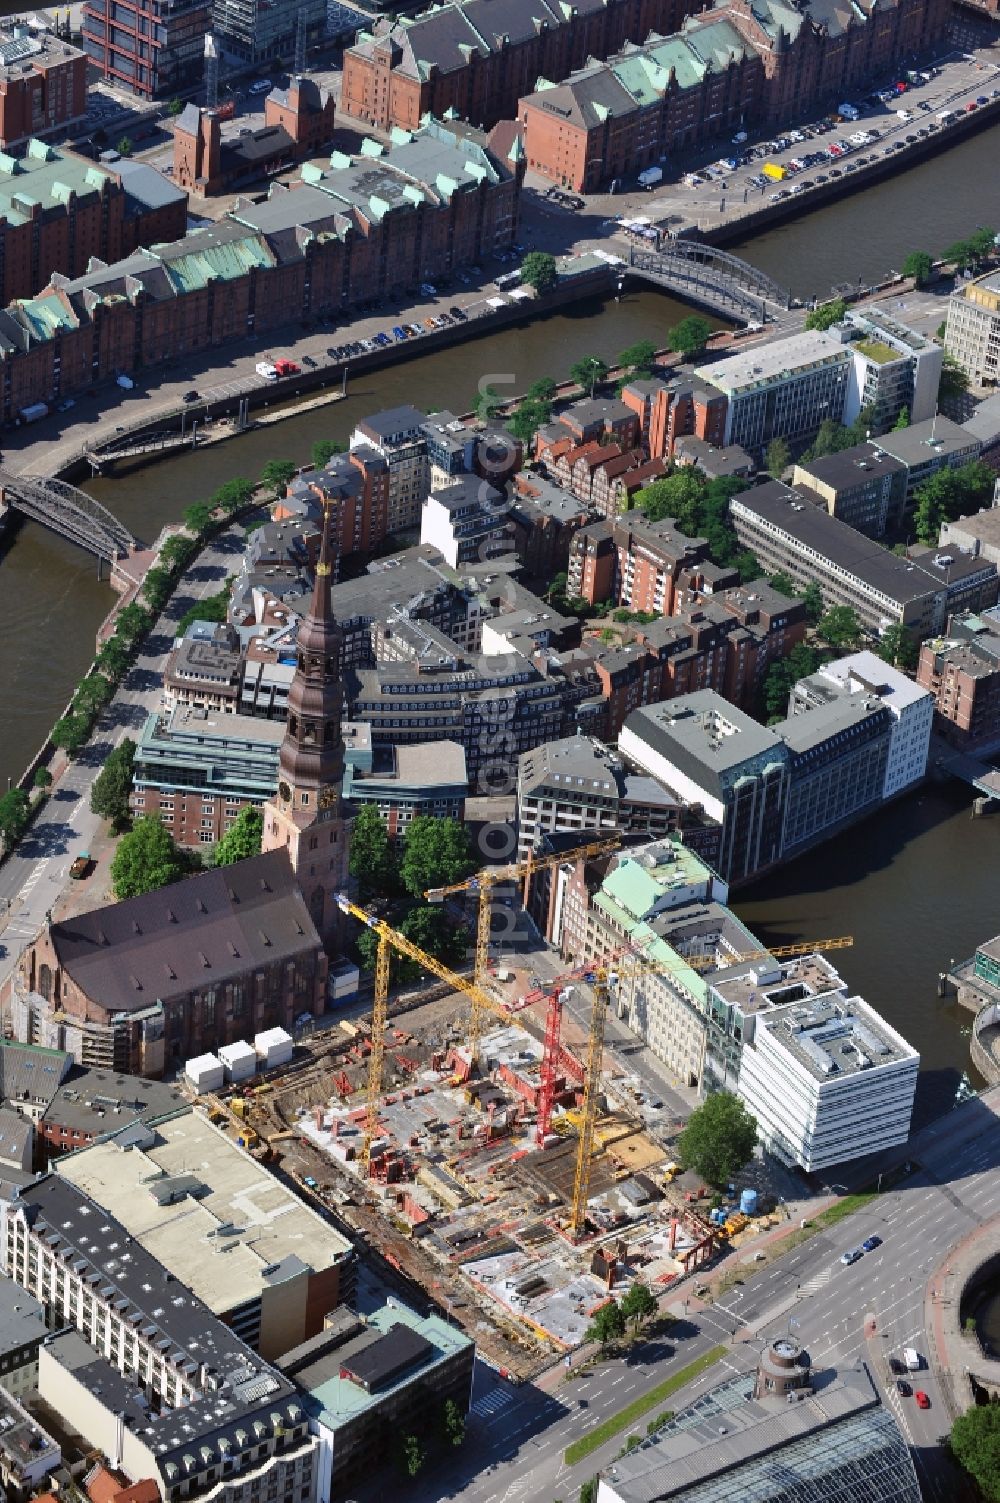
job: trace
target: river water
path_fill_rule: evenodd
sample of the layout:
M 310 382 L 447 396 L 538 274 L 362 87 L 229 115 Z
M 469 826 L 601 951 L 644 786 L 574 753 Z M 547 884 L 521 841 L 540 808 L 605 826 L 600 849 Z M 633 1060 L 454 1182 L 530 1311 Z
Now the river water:
M 1000 928 L 994 876 L 1000 839 L 1000 821 L 970 819 L 968 798 L 961 789 L 945 788 L 914 795 L 742 895 L 737 909 L 753 931 L 774 944 L 850 933 L 856 944 L 833 956 L 846 980 L 877 1007 L 922 1053 L 919 1116 L 933 1115 L 949 1103 L 968 1064 L 968 1016 L 936 997 L 937 974 Z M 346 401 L 213 448 L 87 485 L 133 532 L 146 539 L 231 475 L 255 476 L 269 457 L 289 457 L 303 464 L 316 437 L 345 438 L 360 415 L 399 404 L 466 411 L 482 378 L 513 392 L 542 375 L 558 376 L 586 352 L 610 357 L 639 338 L 657 339 L 688 310 L 651 290 L 641 290 L 617 304 L 596 302 L 356 380 Z M 915 247 L 937 251 L 982 223 L 1000 225 L 999 129 L 982 134 L 896 178 L 735 248 L 799 295 L 826 294 L 833 283 L 877 279 Z M 87 556 L 31 524 L 14 534 L 0 563 L 0 778 L 18 774 L 41 742 L 90 658 L 96 628 L 113 599 Z

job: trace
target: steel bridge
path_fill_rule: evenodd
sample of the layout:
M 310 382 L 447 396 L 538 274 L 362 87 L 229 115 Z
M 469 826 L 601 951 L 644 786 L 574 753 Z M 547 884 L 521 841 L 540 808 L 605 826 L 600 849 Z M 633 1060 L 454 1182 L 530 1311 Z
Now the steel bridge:
M 786 311 L 791 305 L 790 294 L 769 276 L 739 258 L 705 243 L 684 238 L 663 241 L 659 249 L 630 245 L 629 268 L 631 273 L 653 281 L 724 316 L 737 316 L 762 323 L 773 317 L 776 309 Z
M 88 494 L 59 479 L 25 475 L 13 475 L 0 468 L 0 497 L 5 504 L 30 519 L 67 538 L 112 565 L 138 548 L 138 541 L 108 510 Z

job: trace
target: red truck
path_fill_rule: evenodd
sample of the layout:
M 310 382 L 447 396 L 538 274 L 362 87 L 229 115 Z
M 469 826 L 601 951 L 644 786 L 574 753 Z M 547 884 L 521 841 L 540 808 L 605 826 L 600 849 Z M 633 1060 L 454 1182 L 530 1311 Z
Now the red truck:
M 275 370 L 280 377 L 291 376 L 300 373 L 300 367 L 294 362 L 288 359 L 280 358 L 273 361 Z

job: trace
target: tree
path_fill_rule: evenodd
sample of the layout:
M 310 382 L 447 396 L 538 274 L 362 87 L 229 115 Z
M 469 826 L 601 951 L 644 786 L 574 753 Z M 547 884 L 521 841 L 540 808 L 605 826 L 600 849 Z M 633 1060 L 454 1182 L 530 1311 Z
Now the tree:
M 777 659 L 770 663 L 765 676 L 763 690 L 764 710 L 769 720 L 782 718 L 786 715 L 789 696 L 792 686 L 800 679 L 808 676 L 815 671 L 819 663 L 819 656 L 815 649 L 801 642 L 784 658 Z
M 487 385 L 479 390 L 473 404 L 474 411 L 480 421 L 486 423 L 492 422 L 497 416 L 505 400 L 492 385 Z
M 261 807 L 247 804 L 240 812 L 230 828 L 222 837 L 216 846 L 213 855 L 213 864 L 217 867 L 227 866 L 260 854 L 263 834 L 263 813 Z
M 206 597 L 192 605 L 181 617 L 177 624 L 176 635 L 184 635 L 194 621 L 201 621 L 222 623 L 227 620 L 232 580 L 230 580 L 222 591 Z
M 949 354 L 945 353 L 943 360 L 939 388 L 939 397 L 941 401 L 957 399 L 967 393 L 969 385 L 969 379 L 967 374 Z
M 747 1162 L 757 1141 L 757 1123 L 740 1100 L 727 1092 L 719 1091 L 709 1096 L 706 1101 L 693 1112 L 677 1143 L 683 1167 L 693 1169 L 714 1187 L 723 1187 Z
M 883 631 L 876 649 L 878 656 L 894 667 L 905 669 L 912 669 L 916 667 L 919 656 L 919 646 L 908 630 L 900 625 L 891 625 Z
M 657 351 L 655 343 L 650 340 L 642 340 L 620 352 L 618 359 L 618 364 L 631 370 L 635 376 L 647 378 L 652 375 Z
M 298 468 L 292 460 L 284 459 L 269 460 L 261 472 L 260 483 L 272 491 L 275 498 L 281 498 L 285 493 L 288 485 L 294 477 Z
M 787 597 L 795 597 L 797 593 L 794 582 L 786 572 L 780 570 L 770 577 L 770 583 L 775 590 Z
M 169 571 L 160 565 L 155 565 L 147 570 L 143 583 L 143 597 L 153 612 L 158 613 L 162 608 L 170 594 L 173 582 Z
M 525 399 L 518 407 L 508 422 L 508 426 L 512 434 L 526 447 L 530 444 L 538 428 L 548 422 L 551 416 L 551 404 L 548 400 Z
M 468 831 L 460 821 L 450 818 L 441 819 L 430 816 L 418 816 L 411 821 L 406 831 L 404 852 L 400 869 L 402 883 L 407 892 L 416 897 L 422 896 L 425 890 L 461 881 L 471 873 L 474 863 L 471 857 Z
M 974 1406 L 955 1420 L 950 1433 L 950 1450 L 957 1462 L 976 1482 L 984 1498 L 991 1503 L 1000 1503 L 1000 1405 L 991 1403 Z
M 550 601 L 564 597 L 568 582 L 568 574 L 564 571 L 556 574 L 545 591 L 543 597 L 546 601 Z
M 815 581 L 809 581 L 801 593 L 805 606 L 807 621 L 812 625 L 816 625 L 823 614 L 824 604 L 820 587 Z
M 917 536 L 923 543 L 935 545 L 943 523 L 975 511 L 992 499 L 995 474 L 979 460 L 952 469 L 945 467 L 935 472 L 917 488 L 914 520 Z
M 934 265 L 933 258 L 926 251 L 911 251 L 902 263 L 901 274 L 905 277 L 913 278 L 916 286 L 921 287 L 930 281 L 933 275 Z
M 844 298 L 837 298 L 819 305 L 808 314 L 805 321 L 805 329 L 810 330 L 816 330 L 825 331 L 835 324 L 842 322 L 847 310 L 847 306 Z
M 177 533 L 167 538 L 160 549 L 159 557 L 160 561 L 168 570 L 175 571 L 181 569 L 188 563 L 193 556 L 197 548 L 197 544 L 193 538 Z
M 121 838 L 111 866 L 111 875 L 115 898 L 121 900 L 154 890 L 180 879 L 185 874 L 185 863 L 171 836 L 156 816 L 148 815 L 138 819 L 132 830 Z
M 759 561 L 754 553 L 746 548 L 735 552 L 731 560 L 732 565 L 739 574 L 741 583 L 745 584 L 760 577 L 761 569 Z
M 179 98 L 174 98 L 169 101 L 167 108 L 168 114 L 172 117 L 180 116 L 184 109 L 184 102 Z
M 311 451 L 312 466 L 316 469 L 324 469 L 331 458 L 340 453 L 344 452 L 344 445 L 338 441 L 327 439 L 319 439 L 313 443 Z
M 92 812 L 109 821 L 115 829 L 122 829 L 127 826 L 130 814 L 129 801 L 133 786 L 135 742 L 127 736 L 107 755 L 103 767 L 91 787 L 90 804 Z
M 420 973 L 419 966 L 412 960 L 390 947 L 390 987 L 397 987 L 410 985 L 416 981 Z M 361 966 L 368 971 L 375 971 L 379 939 L 378 935 L 371 929 L 365 927 L 356 936 L 355 945 Z
M 127 134 L 119 139 L 116 148 L 118 154 L 122 157 L 130 157 L 133 150 L 133 141 Z
M 108 704 L 113 696 L 114 688 L 109 680 L 99 673 L 92 673 L 82 680 L 74 697 L 74 708 L 79 714 L 93 718 Z
M 30 810 L 28 795 L 21 788 L 13 788 L 4 793 L 0 798 L 0 836 L 5 850 L 9 850 L 16 842 L 26 827 Z
M 557 384 L 553 378 L 545 376 L 537 379 L 529 387 L 525 394 L 527 400 L 547 402 L 551 402 L 556 396 L 558 389 Z
M 110 679 L 116 682 L 120 681 L 128 667 L 130 656 L 127 646 L 116 635 L 109 638 L 96 653 L 95 663 L 98 669 Z
M 375 805 L 363 805 L 354 822 L 350 845 L 349 872 L 358 882 L 363 897 L 384 897 L 393 894 L 397 887 L 396 859 L 384 820 Z
M 893 431 L 900 431 L 904 430 L 910 426 L 910 421 L 909 408 L 904 405 L 900 409 L 893 427 Z
M 133 601 L 118 612 L 115 624 L 116 636 L 129 646 L 134 645 L 149 629 L 152 624 L 152 616 L 148 610 Z
M 596 1503 L 598 1491 L 599 1480 L 596 1476 L 587 1480 L 581 1485 L 579 1503 Z
M 705 492 L 705 479 L 694 466 L 682 466 L 673 473 L 653 482 L 635 495 L 636 505 L 652 522 L 670 518 L 676 521 L 680 530 L 690 536 L 697 534 Z
M 207 532 L 213 521 L 213 512 L 211 507 L 203 502 L 197 502 L 188 506 L 182 513 L 184 523 L 188 530 L 196 536 L 201 536 Z
M 213 505 L 231 516 L 249 504 L 254 494 L 254 484 L 243 477 L 234 477 L 221 485 L 214 494 L 212 498 Z
M 621 1311 L 626 1320 L 631 1320 L 635 1329 L 648 1319 L 652 1318 L 658 1311 L 658 1303 L 645 1283 L 636 1279 L 628 1289 L 621 1302 Z
M 88 719 L 78 713 L 72 712 L 57 721 L 50 734 L 50 739 L 54 747 L 65 751 L 71 756 L 84 745 L 89 736 L 90 724 Z
M 36 769 L 33 779 L 33 785 L 36 789 L 44 791 L 51 787 L 53 780 L 52 775 L 48 768 L 44 766 L 39 766 Z
M 791 453 L 787 440 L 779 436 L 772 439 L 768 446 L 766 454 L 766 468 L 769 474 L 776 478 L 780 478 L 791 462 Z
M 426 1452 L 418 1437 L 413 1434 L 407 1434 L 402 1439 L 401 1457 L 403 1469 L 409 1477 L 413 1478 L 418 1475 L 426 1460 Z
M 459 1447 L 463 1444 L 465 1437 L 465 1418 L 461 1409 L 454 1399 L 449 1398 L 445 1402 L 442 1410 L 441 1421 L 444 1439 L 446 1444 L 452 1447 Z
M 584 1337 L 585 1341 L 599 1343 L 603 1354 L 611 1343 L 622 1338 L 626 1330 L 626 1322 L 620 1306 L 612 1299 L 598 1309 L 595 1313 Z
M 850 606 L 832 606 L 821 618 L 817 626 L 818 633 L 831 647 L 845 651 L 851 651 L 857 648 L 861 639 L 861 626 L 856 612 Z
M 468 951 L 469 933 L 463 924 L 456 925 L 443 907 L 421 903 L 414 906 L 399 925 L 400 932 L 413 943 L 447 965 L 453 968 L 464 960 Z
M 546 294 L 556 286 L 558 279 L 557 267 L 555 257 L 546 252 L 534 251 L 525 256 L 520 267 L 522 284 L 533 287 L 540 296 Z
M 592 397 L 597 386 L 606 379 L 609 373 L 609 367 L 603 359 L 594 355 L 588 355 L 577 361 L 571 366 L 569 371 L 570 379 L 585 390 Z
M 699 315 L 690 315 L 671 329 L 668 336 L 668 347 L 688 360 L 704 350 L 712 333 L 712 327 L 708 320 Z

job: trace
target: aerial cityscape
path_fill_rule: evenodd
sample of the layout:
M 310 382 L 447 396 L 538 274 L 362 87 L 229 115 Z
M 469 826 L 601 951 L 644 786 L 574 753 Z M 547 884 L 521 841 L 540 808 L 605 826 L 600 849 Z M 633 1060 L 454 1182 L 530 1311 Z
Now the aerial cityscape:
M 0 16 L 0 1248 L 0 1486 L 7 1503 L 619 1503 L 1000 1503 L 1000 7 L 995 0 L 406 0 L 77 0 Z

